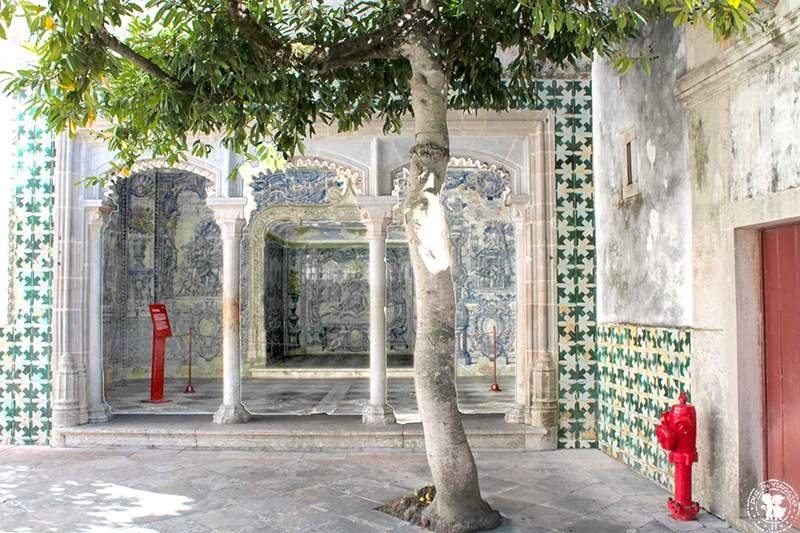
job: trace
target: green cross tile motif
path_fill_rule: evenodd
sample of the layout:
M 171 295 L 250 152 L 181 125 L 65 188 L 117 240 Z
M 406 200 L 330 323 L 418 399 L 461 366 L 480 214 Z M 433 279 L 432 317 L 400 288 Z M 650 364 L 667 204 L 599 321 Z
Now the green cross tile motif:
M 645 327 L 611 324 L 597 325 L 597 352 L 598 390 L 597 423 L 599 448 L 666 487 L 673 488 L 672 466 L 667 461 L 667 453 L 658 446 L 655 432 L 661 413 L 668 410 L 675 403 L 681 390 L 690 394 L 691 332 L 683 329 Z
M 45 129 L 43 120 L 34 118 L 32 112 L 18 112 L 15 126 L 17 137 L 13 149 L 13 167 L 4 169 L 3 185 L 12 187 L 13 197 L 9 213 L 11 271 L 10 276 L 11 293 L 7 325 L 0 327 L 0 444 L 47 444 L 51 426 L 51 371 L 50 367 L 53 264 L 53 181 L 55 166 L 55 146 L 53 136 Z
M 595 355 L 595 257 L 594 184 L 592 169 L 591 81 L 587 80 L 541 80 L 536 83 L 536 92 L 531 100 L 530 109 L 551 110 L 555 113 L 556 204 L 559 376 L 559 448 L 592 448 L 597 446 L 595 415 L 597 400 L 596 386 L 597 370 Z

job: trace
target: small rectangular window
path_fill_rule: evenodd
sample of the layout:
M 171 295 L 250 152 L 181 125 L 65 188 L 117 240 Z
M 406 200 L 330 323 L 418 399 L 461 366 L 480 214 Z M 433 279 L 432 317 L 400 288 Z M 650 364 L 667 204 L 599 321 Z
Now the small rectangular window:
M 636 135 L 636 130 L 632 128 L 623 133 L 622 139 L 623 151 L 623 173 L 621 187 L 622 199 L 625 200 L 639 194 L 638 173 L 639 170 L 638 165 Z
M 634 181 L 633 173 L 632 158 L 632 141 L 628 141 L 625 146 L 626 146 L 626 185 L 632 185 Z

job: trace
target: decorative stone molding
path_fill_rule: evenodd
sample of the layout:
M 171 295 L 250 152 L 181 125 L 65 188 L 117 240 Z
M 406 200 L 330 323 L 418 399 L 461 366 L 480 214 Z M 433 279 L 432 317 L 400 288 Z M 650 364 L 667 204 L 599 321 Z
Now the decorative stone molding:
M 468 156 L 451 156 L 448 163 L 448 168 L 468 168 L 489 171 L 499 173 L 508 178 L 511 183 L 513 183 L 517 173 L 511 170 L 504 165 L 498 162 L 493 162 L 489 160 L 480 160 L 472 158 Z
M 181 170 L 205 177 L 208 181 L 206 187 L 207 196 L 210 198 L 217 195 L 219 185 L 225 177 L 220 169 L 206 164 L 195 158 L 190 158 L 171 165 L 163 156 L 154 158 L 138 160 L 129 171 L 132 173 L 162 170 Z M 115 168 L 106 165 L 104 169 L 96 173 L 109 179 L 104 186 L 103 194 L 116 205 L 111 184 L 121 177 L 119 173 Z
M 336 160 L 319 157 L 311 157 L 307 158 L 299 157 L 294 159 L 291 165 L 295 168 L 303 168 L 318 169 L 334 171 L 338 177 L 349 182 L 357 194 L 364 194 L 365 172 L 357 167 Z
M 473 169 L 494 172 L 508 178 L 509 182 L 513 184 L 517 182 L 518 176 L 518 172 L 501 163 L 487 159 L 476 159 L 467 155 L 463 156 L 458 155 L 451 156 L 448 162 L 448 168 Z M 406 186 L 404 182 L 408 178 L 409 172 L 409 163 L 404 164 L 395 168 L 390 172 L 390 176 L 393 181 L 392 186 L 392 196 L 399 197 L 403 196 L 405 191 Z
M 698 67 L 693 69 L 676 81 L 674 88 L 675 95 L 687 108 L 694 108 L 742 80 L 753 75 L 756 69 L 763 64 L 781 61 L 800 52 L 800 17 L 796 10 L 772 20 L 765 30 L 747 41 L 741 41 L 734 46 Z

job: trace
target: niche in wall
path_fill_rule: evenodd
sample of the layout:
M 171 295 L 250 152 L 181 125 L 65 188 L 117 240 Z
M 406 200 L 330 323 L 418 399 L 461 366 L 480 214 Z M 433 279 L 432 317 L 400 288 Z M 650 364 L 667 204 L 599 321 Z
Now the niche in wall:
M 148 378 L 150 370 L 152 328 L 148 308 L 149 303 L 163 303 L 167 307 L 174 336 L 167 341 L 166 376 L 184 375 L 188 357 L 188 339 L 184 336 L 191 326 L 193 333 L 193 373 L 197 376 L 218 377 L 221 366 L 221 249 L 219 229 L 206 202 L 206 177 L 183 171 L 160 170 L 138 173 L 119 181 L 113 187 L 118 210 L 111 215 L 104 231 L 104 337 L 108 380 Z

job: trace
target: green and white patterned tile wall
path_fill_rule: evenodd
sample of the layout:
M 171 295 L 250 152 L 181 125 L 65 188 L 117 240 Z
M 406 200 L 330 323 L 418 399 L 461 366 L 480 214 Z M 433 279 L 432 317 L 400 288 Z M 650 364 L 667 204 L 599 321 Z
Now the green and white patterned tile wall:
M 0 444 L 47 444 L 51 425 L 51 331 L 53 264 L 53 193 L 55 162 L 55 146 L 53 137 L 44 129 L 43 121 L 34 119 L 31 113 L 20 113 L 14 126 L 17 132 L 13 168 L 3 169 L 4 176 L 0 186 L 13 188 L 9 227 L 4 229 L 10 232 L 10 279 L 11 293 L 8 325 L 0 328 Z
M 672 488 L 672 467 L 667 461 L 667 454 L 658 444 L 655 433 L 661 414 L 675 404 L 681 390 L 690 395 L 691 332 L 685 329 L 608 324 L 597 326 L 598 380 L 598 445 L 603 451 L 664 486 Z
M 550 109 L 555 114 L 557 261 L 559 380 L 559 446 L 566 448 L 589 448 L 597 446 L 596 429 L 595 283 L 594 181 L 592 170 L 592 89 L 590 80 L 548 80 L 536 82 L 535 109 Z

